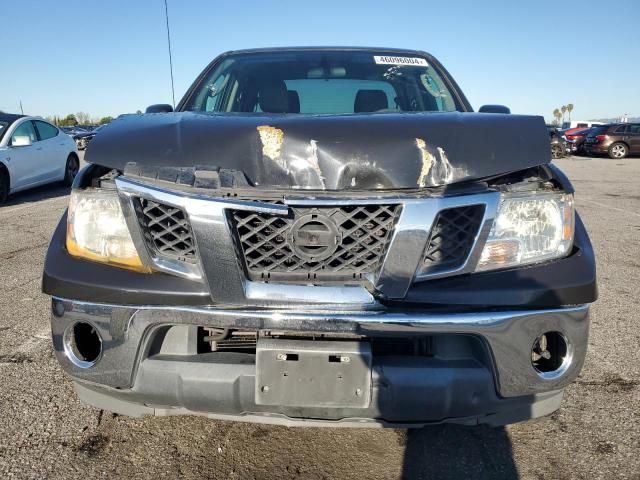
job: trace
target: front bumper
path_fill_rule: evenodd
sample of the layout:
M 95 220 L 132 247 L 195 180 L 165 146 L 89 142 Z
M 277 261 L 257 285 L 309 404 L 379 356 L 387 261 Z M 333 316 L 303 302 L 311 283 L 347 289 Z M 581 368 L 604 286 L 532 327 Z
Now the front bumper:
M 587 305 L 558 309 L 439 314 L 388 310 L 379 312 L 300 310 L 242 310 L 199 307 L 141 307 L 98 304 L 54 298 L 52 306 L 52 331 L 56 355 L 62 366 L 74 379 L 81 399 L 98 407 L 128 415 L 204 414 L 212 417 L 284 423 L 317 422 L 344 425 L 378 424 L 415 425 L 443 422 L 503 424 L 547 414 L 558 408 L 563 388 L 579 374 L 586 353 L 589 321 Z M 170 326 L 229 327 L 256 330 L 260 332 L 281 331 L 311 334 L 357 335 L 363 338 L 429 335 L 439 339 L 434 354 L 428 357 L 398 356 L 373 356 L 371 367 L 371 399 L 366 406 L 349 407 L 263 405 L 256 401 L 256 357 L 249 354 L 216 353 L 197 354 L 174 339 L 170 354 L 157 349 L 158 332 Z M 531 350 L 534 340 L 544 332 L 561 332 L 568 342 L 567 360 L 556 374 L 541 375 L 531 365 Z M 102 341 L 102 351 L 97 362 L 90 368 L 73 360 L 66 342 L 69 332 L 78 321 L 88 323 L 96 329 Z

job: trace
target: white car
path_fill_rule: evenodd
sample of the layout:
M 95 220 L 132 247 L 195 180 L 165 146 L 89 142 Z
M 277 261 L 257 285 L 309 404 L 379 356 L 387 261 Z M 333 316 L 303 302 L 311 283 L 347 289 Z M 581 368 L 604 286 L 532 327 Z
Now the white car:
M 79 169 L 79 158 L 74 140 L 58 128 L 41 118 L 0 113 L 0 203 L 4 202 L 10 194 L 48 183 L 63 181 L 70 186 Z

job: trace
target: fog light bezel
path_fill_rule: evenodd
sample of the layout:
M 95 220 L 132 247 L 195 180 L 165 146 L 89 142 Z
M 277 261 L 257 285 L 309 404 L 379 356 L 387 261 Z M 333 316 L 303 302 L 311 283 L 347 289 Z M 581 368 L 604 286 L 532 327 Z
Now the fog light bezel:
M 63 333 L 63 346 L 64 352 L 68 360 L 75 366 L 82 369 L 88 369 L 96 365 L 101 360 L 103 353 L 103 340 L 96 326 L 92 322 L 86 321 L 78 321 L 68 326 Z M 75 345 L 77 343 L 75 337 L 76 333 L 75 328 L 82 324 L 86 324 L 92 328 L 99 342 L 99 354 L 92 360 L 83 360 L 79 355 L 80 353 Z
M 542 336 L 557 335 L 560 340 L 564 343 L 565 353 L 564 357 L 558 368 L 548 371 L 544 371 L 537 368 L 532 358 L 530 360 L 531 366 L 539 377 L 545 380 L 555 380 L 563 376 L 568 370 L 572 364 L 573 361 L 574 349 L 572 344 L 563 332 L 556 330 L 550 330 L 548 331 L 542 332 L 536 337 L 531 345 L 531 348 L 529 354 L 533 353 L 534 349 L 539 342 Z

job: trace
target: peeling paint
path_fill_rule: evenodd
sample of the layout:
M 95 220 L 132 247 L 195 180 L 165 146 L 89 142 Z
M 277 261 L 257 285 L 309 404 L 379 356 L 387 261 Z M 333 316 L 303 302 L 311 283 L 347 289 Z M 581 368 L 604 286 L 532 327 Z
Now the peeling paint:
M 261 142 L 263 147 L 262 150 L 263 155 L 275 161 L 279 159 L 284 138 L 284 134 L 281 129 L 267 125 L 256 126 L 256 128 L 260 136 Z
M 319 165 L 318 154 L 318 148 L 317 141 L 312 139 L 309 145 L 309 154 L 308 161 L 309 165 L 317 174 L 324 188 L 325 177 L 323 175 Z
M 292 176 L 295 184 L 292 188 L 301 189 L 326 189 L 325 178 L 320 167 L 318 142 L 312 139 L 306 144 L 299 144 L 289 136 L 289 144 L 284 158 L 280 161 L 286 170 L 287 174 Z
M 440 185 L 444 185 L 450 183 L 453 177 L 454 169 L 451 164 L 443 147 L 436 147 L 437 156 L 430 152 L 424 139 L 415 138 L 416 145 L 421 154 L 422 165 L 418 180 L 418 186 L 420 187 Z
M 415 141 L 417 147 L 420 152 L 422 164 L 420 173 L 418 177 L 418 183 L 417 181 L 419 187 L 424 187 L 428 185 L 427 180 L 435 159 L 432 153 L 427 150 L 426 141 L 420 138 L 416 138 Z
M 437 147 L 438 154 L 440 159 L 440 163 L 439 165 L 440 171 L 438 177 L 441 184 L 446 184 L 450 183 L 453 177 L 453 168 L 446 154 L 445 150 L 441 147 Z

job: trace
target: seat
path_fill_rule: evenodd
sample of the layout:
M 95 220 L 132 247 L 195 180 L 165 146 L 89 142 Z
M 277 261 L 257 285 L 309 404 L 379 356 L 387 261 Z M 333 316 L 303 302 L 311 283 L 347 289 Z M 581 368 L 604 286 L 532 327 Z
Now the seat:
M 287 113 L 289 104 L 288 93 L 284 80 L 265 80 L 258 86 L 258 100 L 261 111 L 269 113 Z
M 354 113 L 373 112 L 383 110 L 388 108 L 388 103 L 387 96 L 383 90 L 359 90 L 357 93 L 354 104 Z
M 287 90 L 288 100 L 288 113 L 300 113 L 300 104 L 298 92 L 294 90 Z

